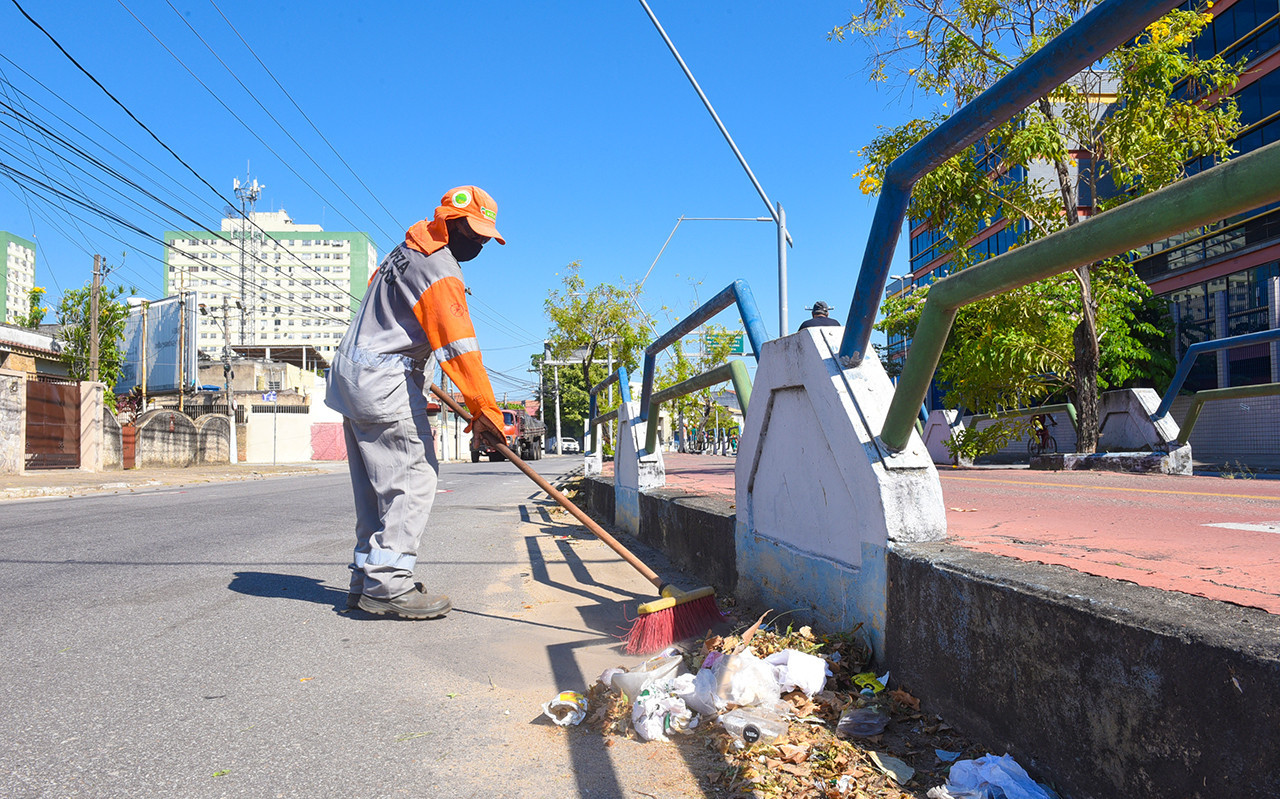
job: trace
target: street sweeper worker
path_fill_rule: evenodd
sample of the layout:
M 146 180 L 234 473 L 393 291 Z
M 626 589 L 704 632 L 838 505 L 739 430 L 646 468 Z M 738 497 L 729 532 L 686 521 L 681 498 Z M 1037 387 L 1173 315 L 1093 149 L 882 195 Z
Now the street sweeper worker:
M 811 319 L 804 322 L 799 326 L 799 329 L 820 326 L 840 326 L 840 322 L 829 317 L 830 306 L 821 300 L 814 303 L 811 309 Z
M 432 216 L 410 227 L 403 241 L 388 254 L 370 280 L 363 301 L 335 353 L 327 381 L 326 405 L 344 415 L 343 427 L 356 514 L 355 535 L 347 608 L 414 619 L 438 618 L 452 610 L 451 600 L 414 581 L 414 567 L 436 493 L 438 466 L 428 415 L 428 393 L 437 360 L 463 396 L 477 432 L 503 437 L 503 417 L 488 379 L 468 310 L 461 264 L 475 258 L 490 239 L 505 244 L 495 225 L 497 205 L 487 193 L 474 186 L 461 186 L 446 193 Z

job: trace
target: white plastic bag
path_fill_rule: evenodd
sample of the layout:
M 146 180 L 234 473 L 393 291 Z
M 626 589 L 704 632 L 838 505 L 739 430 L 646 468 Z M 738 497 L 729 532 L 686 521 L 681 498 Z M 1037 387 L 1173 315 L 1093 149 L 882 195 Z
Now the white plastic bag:
M 558 726 L 578 725 L 585 717 L 588 706 L 587 698 L 579 692 L 566 691 L 560 693 L 553 699 L 542 706 L 545 715 L 553 721 Z
M 1031 779 L 1024 769 L 1009 754 L 999 757 L 990 754 L 975 760 L 959 761 L 951 767 L 945 788 L 946 794 L 955 799 L 1054 799 L 1053 795 Z
M 824 690 L 826 679 L 832 672 L 823 658 L 791 649 L 786 649 L 768 656 L 763 660 L 774 667 L 774 675 L 783 693 L 798 689 L 810 697 Z
M 725 703 L 716 695 L 716 682 L 712 669 L 704 668 L 695 675 L 682 675 L 674 680 L 675 692 L 685 703 L 688 707 L 701 714 L 711 716 L 722 712 L 725 708 Z
M 752 706 L 775 702 L 780 698 L 781 691 L 774 674 L 773 667 L 759 658 L 748 648 L 742 653 L 732 654 L 718 660 L 712 670 L 715 681 L 716 696 L 727 705 Z
M 670 655 L 660 654 L 631 669 L 615 673 L 611 676 L 611 685 L 614 690 L 624 695 L 633 702 L 651 681 L 672 679 L 676 677 L 682 664 L 682 658 L 677 654 Z
M 698 718 L 675 693 L 675 681 L 669 680 L 651 681 L 633 703 L 632 721 L 637 734 L 646 741 L 668 741 L 668 733 L 686 733 L 697 726 Z

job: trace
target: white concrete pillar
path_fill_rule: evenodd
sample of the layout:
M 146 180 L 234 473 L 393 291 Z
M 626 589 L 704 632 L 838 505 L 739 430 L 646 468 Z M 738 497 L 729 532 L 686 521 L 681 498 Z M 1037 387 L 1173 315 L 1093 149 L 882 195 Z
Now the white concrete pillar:
M 661 452 L 644 453 L 646 424 L 638 420 L 640 404 L 637 400 L 619 405 L 618 432 L 615 448 L 614 467 L 615 491 L 615 524 L 633 535 L 639 534 L 640 524 L 639 497 L 642 490 L 665 487 L 665 469 Z
M 105 384 L 99 382 L 81 381 L 80 386 L 80 467 L 82 471 L 97 472 L 102 471 L 104 466 L 104 440 L 105 430 L 103 419 Z
M 867 358 L 856 369 L 840 370 L 837 359 L 842 328 L 816 327 L 764 343 L 736 463 L 736 550 L 739 594 L 749 605 L 799 610 L 791 619 L 809 619 L 830 630 L 847 630 L 861 621 L 877 658 L 882 657 L 887 619 L 887 553 L 890 543 L 930 541 L 945 538 L 946 524 L 940 481 L 921 438 L 913 431 L 906 450 L 892 454 L 878 439 L 894 389 L 878 358 Z
M 0 369 L 0 474 L 22 474 L 25 470 L 26 393 L 27 376 L 24 372 L 8 369 Z
M 923 439 L 933 464 L 972 466 L 972 459 L 963 458 L 959 464 L 945 444 L 954 436 L 962 434 L 965 430 L 965 425 L 958 417 L 958 410 L 932 410 L 925 424 Z

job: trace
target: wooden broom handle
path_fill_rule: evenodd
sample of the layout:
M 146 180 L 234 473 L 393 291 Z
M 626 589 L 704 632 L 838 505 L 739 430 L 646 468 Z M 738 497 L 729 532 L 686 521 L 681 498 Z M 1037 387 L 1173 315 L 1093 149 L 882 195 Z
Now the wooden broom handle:
M 595 535 L 660 590 L 665 586 L 664 581 L 649 567 L 539 474 L 513 452 L 501 441 L 496 440 L 489 434 L 488 439 L 499 451 L 522 471 L 544 491 L 569 512 Z M 433 383 L 430 390 L 456 414 L 469 422 L 474 423 L 470 414 Z

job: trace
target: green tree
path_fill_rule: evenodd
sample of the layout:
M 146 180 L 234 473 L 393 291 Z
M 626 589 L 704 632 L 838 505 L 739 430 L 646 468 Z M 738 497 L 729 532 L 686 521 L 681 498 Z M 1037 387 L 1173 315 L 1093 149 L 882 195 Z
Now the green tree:
M 701 340 L 698 353 L 692 355 L 685 351 L 682 341 L 670 348 L 670 359 L 664 368 L 660 370 L 655 380 L 656 388 L 666 388 L 693 377 L 709 369 L 727 362 L 731 358 L 732 340 L 725 334 L 729 332 L 723 325 L 707 324 L 700 332 Z M 664 406 L 678 425 L 681 418 L 687 426 L 704 430 L 733 427 L 734 419 L 730 411 L 713 400 L 714 395 L 721 391 L 722 387 L 712 387 L 698 390 L 679 398 Z
M 99 367 L 99 381 L 106 384 L 105 401 L 114 412 L 116 407 L 115 396 L 110 389 L 121 377 L 126 354 L 124 350 L 124 332 L 130 309 L 122 297 L 136 295 L 136 288 L 126 289 L 122 286 L 105 286 L 100 289 L 98 309 Z M 86 287 L 65 291 L 57 311 L 57 318 L 60 326 L 59 337 L 63 345 L 62 357 L 72 378 L 85 381 L 90 378 L 91 289 Z
M 50 309 L 42 304 L 47 289 L 40 287 L 32 287 L 28 292 L 28 311 L 17 318 L 17 326 L 28 328 L 38 328 L 43 322 L 45 315 Z
M 621 279 L 616 283 L 600 283 L 588 289 L 581 273 L 581 261 L 575 261 L 567 266 L 562 278 L 562 286 L 549 292 L 544 304 L 550 323 L 548 346 L 552 360 L 572 361 L 578 364 L 579 381 L 566 380 L 567 367 L 560 367 L 562 418 L 583 419 L 588 413 L 588 390 L 605 377 L 605 365 L 611 353 L 615 368 L 623 365 L 633 374 L 639 363 L 640 355 L 652 336 L 651 324 L 638 307 L 641 287 Z M 544 385 L 551 385 L 551 367 L 544 367 Z M 612 410 L 601 401 L 599 411 Z
M 1010 246 L 1019 246 L 1181 178 L 1187 161 L 1200 156 L 1229 157 L 1239 113 L 1229 94 L 1242 68 L 1220 58 L 1197 60 L 1188 46 L 1213 17 L 1202 11 L 1173 11 L 1096 65 L 1051 92 L 920 181 L 912 190 L 912 216 L 942 233 L 939 255 L 950 254 L 952 271 L 989 257 L 970 253 L 969 244 L 983 230 L 1003 220 L 1018 234 Z M 957 317 L 937 377 L 949 387 L 947 403 L 982 410 L 1024 405 L 1063 391 L 1075 401 L 1079 412 L 1081 453 L 1097 450 L 1099 389 L 1154 377 L 1169 363 L 1150 349 L 1161 348 L 1162 332 L 1148 310 L 1149 290 L 1124 259 L 1112 259 L 962 308 Z M 1049 0 L 1032 4 L 993 0 L 870 0 L 864 11 L 830 33 L 835 40 L 853 37 L 872 48 L 867 70 L 873 78 L 941 99 L 940 110 L 880 134 L 859 153 L 867 162 L 855 175 L 865 193 L 878 193 L 888 164 L 943 121 L 948 106 L 968 103 L 1096 4 L 1093 0 Z M 886 302 L 881 330 L 910 336 L 928 288 Z

